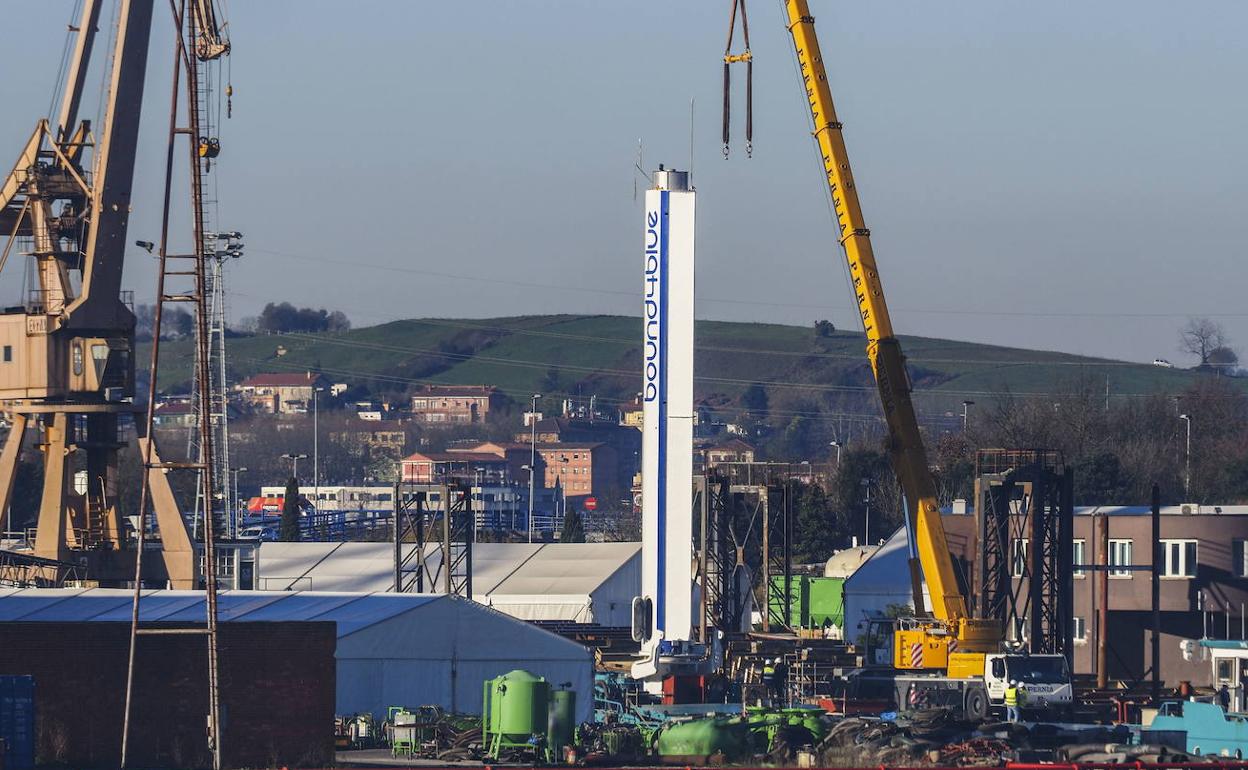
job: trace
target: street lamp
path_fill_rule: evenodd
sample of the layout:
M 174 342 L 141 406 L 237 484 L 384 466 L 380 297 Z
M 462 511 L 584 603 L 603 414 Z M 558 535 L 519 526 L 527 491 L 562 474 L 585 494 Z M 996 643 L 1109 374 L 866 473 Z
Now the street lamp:
M 528 517 L 527 526 L 529 543 L 533 542 L 534 483 L 534 478 L 536 466 L 536 415 L 537 403 L 541 396 L 540 394 L 532 394 L 532 406 L 530 412 L 531 438 L 531 455 L 529 468 L 529 486 Z
M 1190 501 L 1191 460 L 1191 416 L 1188 414 L 1180 414 L 1179 419 L 1183 420 L 1186 424 L 1185 474 L 1184 475 L 1184 491 L 1185 501 Z
M 963 434 L 967 431 L 968 423 L 968 407 L 976 403 L 972 400 L 964 400 L 962 403 Z
M 869 528 L 870 506 L 871 498 L 870 496 L 871 482 L 870 478 L 864 478 L 859 481 L 864 489 L 865 498 L 864 499 L 865 508 L 864 527 L 864 545 L 870 545 L 869 534 Z
M 482 477 L 485 469 L 481 467 L 475 467 L 475 483 L 476 489 L 475 493 L 476 497 L 482 501 L 481 507 L 482 511 L 482 519 L 484 519 L 484 497 L 482 489 Z M 477 514 L 472 505 L 472 496 L 470 496 L 470 509 L 474 511 L 472 512 L 473 522 L 473 542 L 477 542 L 477 533 L 478 523 Z
M 314 467 L 314 499 L 317 501 L 315 505 L 319 508 L 319 404 L 318 394 L 326 389 L 322 386 L 313 387 L 314 415 L 314 449 L 313 453 Z
M 841 463 L 841 458 L 842 444 L 837 440 L 833 440 L 828 444 L 836 450 L 836 462 L 838 470 Z
M 238 524 L 240 503 L 238 478 L 241 473 L 249 470 L 245 467 L 235 467 L 229 469 L 229 473 L 233 476 L 233 513 L 234 513 L 232 525 L 234 532 L 237 532 Z
M 308 455 L 304 454 L 287 453 L 282 455 L 282 457 L 292 461 L 292 476 L 298 483 L 297 464 L 300 459 L 307 459 Z
M 528 522 L 526 525 L 528 532 L 529 543 L 532 541 L 532 530 L 531 521 L 533 513 L 532 495 L 533 483 L 532 485 L 533 466 L 526 464 L 521 466 L 521 469 L 527 472 L 529 476 L 529 486 L 530 492 L 529 496 L 528 517 Z M 513 518 L 512 530 L 515 530 L 514 516 Z

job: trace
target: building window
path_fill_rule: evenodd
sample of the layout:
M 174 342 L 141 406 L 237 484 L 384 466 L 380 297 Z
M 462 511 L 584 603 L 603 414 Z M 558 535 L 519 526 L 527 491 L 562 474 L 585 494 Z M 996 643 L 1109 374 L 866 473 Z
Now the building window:
M 1072 632 L 1075 643 L 1082 643 L 1086 641 L 1086 629 L 1085 618 L 1078 616 L 1073 616 L 1072 621 L 1073 627 Z
M 1027 559 L 1027 540 L 1020 538 L 1013 539 L 1011 555 L 1011 573 L 1012 577 L 1019 578 L 1024 577 L 1026 571 Z
M 7 363 L 12 361 L 12 345 L 3 345 L 3 361 Z
M 1109 576 L 1117 578 L 1130 578 L 1132 574 L 1130 567 L 1132 563 L 1132 539 L 1110 539 L 1109 544 Z
M 1233 683 L 1234 669 L 1234 659 L 1228 658 L 1217 658 L 1215 661 L 1215 675 L 1216 683 Z
M 1085 577 L 1086 571 L 1082 565 L 1086 564 L 1085 559 L 1085 540 L 1081 539 L 1075 539 L 1072 544 L 1072 575 L 1077 578 Z
M 1196 576 L 1197 550 L 1197 540 L 1161 540 L 1163 566 L 1162 577 L 1171 577 L 1190 578 Z

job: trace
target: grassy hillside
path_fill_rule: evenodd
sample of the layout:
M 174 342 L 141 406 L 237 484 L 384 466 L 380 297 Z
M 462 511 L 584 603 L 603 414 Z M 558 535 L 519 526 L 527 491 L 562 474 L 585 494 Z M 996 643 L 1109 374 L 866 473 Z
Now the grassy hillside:
M 629 399 L 640 386 L 640 321 L 634 317 L 553 315 L 469 320 L 423 319 L 396 322 L 330 335 L 267 335 L 229 340 L 230 370 L 235 379 L 263 371 L 320 370 L 333 380 L 364 386 L 375 392 L 401 392 L 421 383 L 493 384 L 520 402 L 532 392 L 596 394 L 608 404 Z M 819 339 L 811 327 L 702 321 L 697 324 L 696 394 L 715 403 L 734 403 L 752 382 L 763 383 L 774 412 L 787 413 L 874 411 L 874 393 L 860 333 L 841 332 Z M 1102 393 L 1107 379 L 1112 396 L 1178 392 L 1197 376 L 1194 372 L 1064 354 L 918 337 L 903 337 L 903 347 L 909 357 L 919 411 L 930 415 L 959 410 L 962 399 L 985 400 L 1004 392 L 1019 394 L 1064 392 L 1080 381 Z M 190 344 L 184 341 L 163 343 L 161 390 L 176 389 L 189 377 Z M 148 353 L 145 345 L 140 351 L 140 369 L 145 367 Z

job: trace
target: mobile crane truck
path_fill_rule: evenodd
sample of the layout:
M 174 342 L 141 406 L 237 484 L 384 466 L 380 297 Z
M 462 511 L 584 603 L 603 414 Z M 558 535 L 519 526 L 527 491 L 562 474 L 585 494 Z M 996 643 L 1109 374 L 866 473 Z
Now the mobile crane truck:
M 866 635 L 886 641 L 879 663 L 856 672 L 850 680 L 865 688 L 888 688 L 899 709 L 928 705 L 953 706 L 972 719 L 985 719 L 993 708 L 1003 706 L 1005 689 L 1010 679 L 1024 684 L 1030 707 L 1060 712 L 1070 709 L 1073 687 L 1066 659 L 1059 655 L 1032 655 L 1007 649 L 999 620 L 972 617 L 957 580 L 937 502 L 936 490 L 912 401 L 910 383 L 899 341 L 895 337 L 845 146 L 807 0 L 784 0 L 786 23 L 794 45 L 839 232 L 867 341 L 866 351 L 872 367 L 886 421 L 888 453 L 907 504 L 908 529 L 914 536 L 918 559 L 909 561 L 916 613 L 914 617 L 872 622 Z M 931 598 L 931 615 L 926 614 L 919 568 Z

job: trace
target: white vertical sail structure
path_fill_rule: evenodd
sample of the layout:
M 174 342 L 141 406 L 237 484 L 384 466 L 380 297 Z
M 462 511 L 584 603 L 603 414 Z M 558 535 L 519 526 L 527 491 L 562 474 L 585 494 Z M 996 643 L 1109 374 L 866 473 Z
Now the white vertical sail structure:
M 642 506 L 642 596 L 636 608 L 635 636 L 643 641 L 642 658 L 634 668 L 634 677 L 651 679 L 678 670 L 688 670 L 689 657 L 705 660 L 705 646 L 692 644 L 694 607 L 692 481 L 695 242 L 695 193 L 690 186 L 688 172 L 660 169 L 653 174 L 654 186 L 645 194 L 644 267 Z

